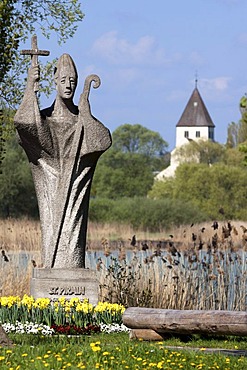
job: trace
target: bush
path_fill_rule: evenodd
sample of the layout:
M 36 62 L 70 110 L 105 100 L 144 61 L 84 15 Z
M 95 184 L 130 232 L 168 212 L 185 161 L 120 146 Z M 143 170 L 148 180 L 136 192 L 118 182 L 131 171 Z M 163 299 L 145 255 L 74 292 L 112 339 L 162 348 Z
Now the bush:
M 162 200 L 155 200 L 147 198 L 136 197 L 134 198 L 123 198 L 115 200 L 101 199 L 99 198 L 91 199 L 89 216 L 91 221 L 106 223 L 117 222 L 130 225 L 135 228 L 140 228 L 152 231 L 158 231 L 165 228 L 168 228 L 173 225 L 178 226 L 182 224 L 188 224 L 192 222 L 201 222 L 206 220 L 205 216 L 197 207 L 190 204 L 190 203 L 179 200 L 164 199 Z

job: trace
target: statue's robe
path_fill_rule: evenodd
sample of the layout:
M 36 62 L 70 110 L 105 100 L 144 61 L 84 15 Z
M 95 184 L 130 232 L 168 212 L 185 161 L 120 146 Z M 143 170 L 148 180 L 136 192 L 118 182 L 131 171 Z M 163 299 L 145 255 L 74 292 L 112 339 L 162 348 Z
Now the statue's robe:
M 50 108 L 40 111 L 35 93 L 29 92 L 24 99 L 14 118 L 18 134 L 20 145 L 24 148 L 30 163 L 38 201 L 42 236 L 42 259 L 43 267 L 70 268 L 85 267 L 86 236 L 90 190 L 92 180 L 97 161 L 101 154 L 111 146 L 111 137 L 108 129 L 91 114 L 87 93 L 81 94 L 77 115 L 67 111 L 61 116 L 54 116 L 54 103 Z

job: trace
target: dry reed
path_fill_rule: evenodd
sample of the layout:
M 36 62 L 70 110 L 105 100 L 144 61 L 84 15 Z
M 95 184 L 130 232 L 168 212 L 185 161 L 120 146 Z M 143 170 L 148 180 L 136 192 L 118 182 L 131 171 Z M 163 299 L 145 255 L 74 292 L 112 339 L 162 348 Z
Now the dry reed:
M 87 267 L 97 269 L 101 287 L 101 299 L 118 299 L 118 303 L 128 304 L 131 296 L 133 304 L 167 308 L 188 309 L 223 309 L 246 310 L 246 254 L 247 230 L 242 222 L 221 222 L 215 230 L 212 223 L 191 225 L 167 230 L 156 234 L 133 229 L 123 225 L 106 225 L 89 223 L 88 234 Z M 31 262 L 33 258 L 39 265 L 40 261 L 41 240 L 39 222 L 27 220 L 10 220 L 0 220 L 0 246 L 9 258 L 9 262 L 1 261 L 0 288 L 2 295 L 18 295 L 29 294 L 31 272 L 33 267 Z M 117 257 L 117 261 L 122 267 L 125 260 L 125 267 L 132 276 L 120 274 L 118 280 L 109 274 L 109 267 L 112 262 L 112 256 Z M 20 266 L 20 254 L 25 257 L 25 266 Z M 132 235 L 136 235 L 136 242 L 131 244 Z

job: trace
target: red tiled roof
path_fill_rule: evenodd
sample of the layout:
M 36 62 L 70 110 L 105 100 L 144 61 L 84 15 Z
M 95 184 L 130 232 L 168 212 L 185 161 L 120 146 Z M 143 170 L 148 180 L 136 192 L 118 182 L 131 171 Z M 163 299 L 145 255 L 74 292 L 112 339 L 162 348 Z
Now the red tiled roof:
M 193 127 L 191 126 L 201 127 L 206 126 L 211 127 L 215 127 L 215 126 L 209 114 L 205 105 L 197 88 L 198 87 L 196 87 L 193 92 L 176 126 L 177 127 L 182 126 Z

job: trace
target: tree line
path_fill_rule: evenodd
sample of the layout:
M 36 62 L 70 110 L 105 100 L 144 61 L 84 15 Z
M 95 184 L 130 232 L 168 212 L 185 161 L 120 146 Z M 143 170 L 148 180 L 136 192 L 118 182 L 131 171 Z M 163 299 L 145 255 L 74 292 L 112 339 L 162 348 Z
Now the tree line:
M 180 149 L 183 158 L 199 158 L 199 161 L 186 161 L 177 168 L 175 176 L 162 181 L 155 180 L 155 174 L 169 165 L 169 158 L 166 141 L 157 133 L 147 129 L 139 124 L 125 124 L 120 126 L 112 133 L 113 145 L 100 159 L 96 168 L 92 185 L 89 216 L 91 220 L 101 222 L 118 222 L 129 223 L 133 226 L 156 230 L 173 225 L 210 220 L 236 219 L 247 220 L 247 199 L 246 195 L 247 171 L 244 152 L 237 146 L 233 148 L 214 142 L 201 140 L 188 144 Z M 6 153 L 1 167 L 2 173 L 0 177 L 0 217 L 38 217 L 38 206 L 28 162 L 24 152 L 19 146 L 13 133 L 6 141 Z

